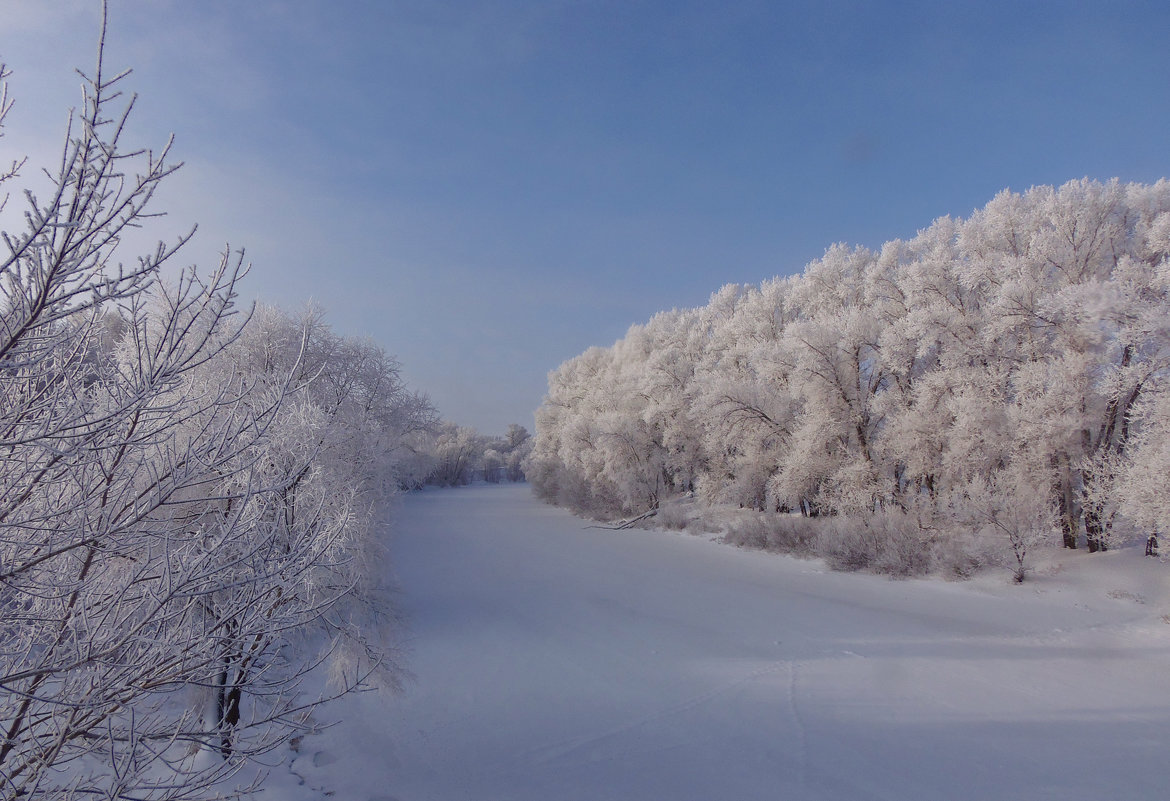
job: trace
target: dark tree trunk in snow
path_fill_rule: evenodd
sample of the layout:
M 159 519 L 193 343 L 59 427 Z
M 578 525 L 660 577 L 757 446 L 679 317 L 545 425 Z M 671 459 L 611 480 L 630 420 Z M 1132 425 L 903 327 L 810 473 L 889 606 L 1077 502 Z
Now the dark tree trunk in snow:
M 1067 454 L 1063 453 L 1051 456 L 1051 464 L 1057 474 L 1052 490 L 1055 497 L 1062 533 L 1063 546 L 1070 549 L 1078 548 L 1079 522 L 1079 516 L 1075 501 L 1072 477 Z
M 1058 485 L 1057 490 L 1058 508 L 1062 532 L 1063 546 L 1070 549 L 1076 549 L 1078 545 L 1078 520 L 1074 504 L 1071 497 L 1070 489 L 1065 481 L 1061 481 Z
M 1110 526 L 1107 522 L 1103 522 L 1101 504 L 1097 503 L 1089 503 L 1084 511 L 1087 547 L 1090 553 L 1103 552 L 1108 550 L 1108 537 Z

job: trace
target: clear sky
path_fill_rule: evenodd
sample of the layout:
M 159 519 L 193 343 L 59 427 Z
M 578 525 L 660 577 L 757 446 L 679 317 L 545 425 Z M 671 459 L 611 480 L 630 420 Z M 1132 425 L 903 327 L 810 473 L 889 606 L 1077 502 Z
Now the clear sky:
M 655 0 L 111 0 L 107 61 L 134 70 L 127 87 L 140 94 L 135 139 L 157 147 L 173 130 L 176 156 L 187 164 L 159 200 L 169 214 L 149 234 L 169 239 L 196 221 L 201 229 L 184 261 L 208 265 L 225 243 L 245 248 L 254 266 L 244 293 L 292 308 L 314 298 L 341 333 L 372 336 L 400 359 L 411 385 L 427 392 L 445 417 L 496 434 L 513 421 L 530 426 L 549 371 L 591 345 L 607 345 L 661 309 L 701 305 L 719 286 L 797 272 L 836 241 L 873 246 L 912 234 L 943 214 L 966 216 L 1006 186 L 1016 190 L 1083 177 L 1151 182 L 1170 174 L 1170 3 L 1159 1 L 786 2 Z M 79 101 L 75 67 L 89 68 L 96 46 L 99 0 L 0 0 L 0 56 L 13 70 L 9 92 L 17 101 L 0 147 L 0 163 L 26 152 L 36 164 L 52 163 L 68 108 Z

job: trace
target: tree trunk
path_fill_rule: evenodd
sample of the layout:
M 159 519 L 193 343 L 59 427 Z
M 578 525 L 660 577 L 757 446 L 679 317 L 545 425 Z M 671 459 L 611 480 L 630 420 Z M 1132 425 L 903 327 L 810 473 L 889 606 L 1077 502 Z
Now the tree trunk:
M 215 723 L 220 735 L 220 753 L 226 759 L 230 758 L 232 753 L 232 742 L 230 733 L 227 729 L 226 724 L 228 701 L 228 659 L 225 655 L 219 674 L 216 689 L 216 698 Z
M 1063 546 L 1069 549 L 1078 549 L 1078 520 L 1075 510 L 1075 506 L 1072 500 L 1070 488 L 1066 481 L 1060 481 L 1057 487 L 1057 500 L 1062 532 Z
M 225 759 L 229 759 L 234 751 L 234 732 L 240 720 L 240 708 L 249 658 L 243 654 L 243 649 L 229 649 L 222 655 L 216 690 L 216 721 L 219 732 L 220 752 Z M 234 625 L 228 628 L 234 629 Z
M 1084 512 L 1087 545 L 1090 553 L 1103 552 L 1108 550 L 1108 535 L 1110 527 L 1108 523 L 1102 523 L 1102 511 L 1101 504 L 1093 502 L 1087 505 Z
M 1108 540 L 1111 529 L 1112 516 L 1106 508 L 1105 502 L 1101 500 L 1099 491 L 1095 491 L 1095 485 L 1098 480 L 1096 472 L 1085 469 L 1082 473 L 1082 502 L 1087 544 L 1090 553 L 1103 552 L 1108 550 Z
M 1069 468 L 1067 455 L 1062 453 L 1058 456 L 1052 456 L 1052 467 L 1056 469 L 1057 477 L 1053 487 L 1053 491 L 1057 504 L 1062 532 L 1062 540 L 1064 548 L 1077 549 L 1078 545 L 1079 524 L 1077 511 L 1073 493 L 1072 478 Z

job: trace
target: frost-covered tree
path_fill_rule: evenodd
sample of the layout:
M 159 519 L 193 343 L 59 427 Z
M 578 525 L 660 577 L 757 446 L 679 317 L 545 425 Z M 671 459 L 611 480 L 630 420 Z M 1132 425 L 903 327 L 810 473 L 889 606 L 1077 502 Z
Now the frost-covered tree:
M 588 515 L 603 517 L 644 512 L 657 507 L 661 498 L 676 489 L 666 423 L 671 417 L 672 405 L 682 407 L 681 393 L 672 402 L 664 392 L 665 406 L 651 404 L 648 383 L 678 388 L 675 377 L 649 367 L 647 360 L 655 352 L 664 329 L 653 323 L 649 326 L 635 326 L 611 349 L 593 348 L 550 374 L 550 393 L 537 417 L 537 430 L 557 429 L 555 438 L 537 439 L 525 470 L 539 495 Z M 678 471 L 690 480 L 684 458 L 685 440 L 680 439 L 674 446 L 679 457 Z
M 482 471 L 482 461 L 485 448 L 485 439 L 473 428 L 445 422 L 439 428 L 430 449 L 432 461 L 432 468 L 426 480 L 429 484 L 446 487 L 467 485 L 475 479 L 477 471 Z
M 1166 491 L 1166 477 L 1170 468 L 1170 396 L 1163 394 L 1141 406 L 1139 413 L 1141 424 L 1140 432 L 1135 438 L 1129 459 L 1125 461 L 1118 472 L 1119 499 L 1123 509 L 1144 534 L 1164 535 L 1170 526 L 1170 495 Z
M 504 464 L 504 475 L 507 480 L 513 482 L 524 481 L 526 477 L 524 469 L 525 464 L 534 444 L 531 435 L 525 427 L 518 424 L 510 424 L 501 444 L 503 449 L 496 449 L 503 454 Z
M 781 467 L 781 460 L 790 442 L 798 400 L 791 395 L 791 362 L 779 346 L 791 309 L 784 300 L 789 282 L 778 280 L 766 282 L 758 289 L 730 284 L 713 295 L 708 306 L 700 310 L 698 328 L 703 346 L 694 383 L 694 408 L 691 416 L 701 428 L 706 462 L 695 483 L 701 496 L 711 502 L 722 502 L 763 511 L 769 507 L 768 486 Z
M 129 268 L 115 262 L 119 238 L 144 218 L 156 187 L 173 171 L 167 152 L 130 151 L 121 140 L 132 101 L 111 117 L 119 80 L 105 74 L 100 47 L 97 69 L 86 81 L 85 106 L 70 124 L 60 162 L 47 195 L 26 194 L 25 231 L 5 234 L 0 345 L 0 587 L 5 633 L 0 654 L 0 726 L 0 769 L 5 795 L 68 797 L 97 791 L 115 798 L 133 791 L 147 798 L 181 794 L 171 776 L 155 779 L 159 767 L 194 770 L 175 755 L 173 745 L 199 741 L 203 727 L 188 711 L 168 709 L 165 699 L 213 662 L 215 630 L 202 628 L 197 599 L 216 570 L 210 559 L 193 558 L 205 516 L 186 504 L 216 471 L 233 472 L 238 445 L 254 439 L 259 420 L 233 414 L 238 398 L 235 386 L 190 387 L 187 377 L 217 355 L 240 331 L 233 307 L 241 262 L 227 259 L 207 278 L 186 270 L 168 286 L 160 281 L 160 268 L 185 240 L 158 249 Z M 97 771 L 90 764 L 95 754 L 105 754 L 117 771 Z
M 375 343 L 336 336 L 314 308 L 296 318 L 274 307 L 261 307 L 239 337 L 192 379 L 197 384 L 214 386 L 235 380 L 246 381 L 240 407 L 266 409 L 264 433 L 238 454 L 243 468 L 210 485 L 213 497 L 227 498 L 233 513 L 250 516 L 252 524 L 229 543 L 216 538 L 210 547 L 220 555 L 229 550 L 247 554 L 233 561 L 239 571 L 224 590 L 205 599 L 204 612 L 225 630 L 216 673 L 210 677 L 221 753 L 231 753 L 245 696 L 290 683 L 303 666 L 285 655 L 291 644 L 303 653 L 309 633 L 325 631 L 344 680 L 354 683 L 382 658 L 368 643 L 387 604 L 378 581 L 377 565 L 383 564 L 373 529 L 388 499 L 403 479 L 399 465 L 413 432 L 430 429 L 433 416 L 425 399 L 405 389 L 396 364 Z M 255 594 L 259 622 L 250 628 L 240 614 L 242 593 Z M 243 477 L 265 491 L 246 493 Z
M 382 658 L 363 635 L 382 607 L 369 574 L 372 523 L 387 487 L 393 485 L 395 454 L 413 429 L 426 425 L 430 405 L 403 390 L 395 365 L 374 346 L 333 337 L 313 314 L 300 321 L 263 308 L 252 319 L 236 307 L 236 286 L 244 271 L 242 255 L 228 255 L 207 275 L 188 268 L 165 281 L 161 270 L 188 238 L 158 248 L 129 267 L 118 262 L 121 236 L 150 217 L 154 190 L 175 170 L 168 153 L 127 148 L 122 136 L 134 99 L 116 109 L 124 74 L 108 77 L 100 44 L 97 67 L 85 81 L 84 106 L 70 124 L 47 194 L 26 193 L 25 230 L 5 233 L 0 273 L 0 489 L 0 786 L 4 797 L 204 798 L 212 784 L 297 730 L 318 699 L 298 695 L 298 680 L 317 658 L 297 645 L 322 628 L 351 658 L 339 660 L 343 691 Z
M 874 443 L 881 420 L 873 401 L 884 388 L 887 380 L 879 342 L 881 324 L 865 296 L 866 280 L 876 258 L 869 250 L 834 247 L 820 260 L 809 265 L 801 281 L 795 284 L 786 301 L 799 311 L 800 317 L 786 327 L 782 347 L 792 365 L 791 374 L 800 408 L 782 471 L 773 479 L 771 490 L 790 507 L 811 503 L 838 511 L 871 510 L 880 503 L 882 490 Z

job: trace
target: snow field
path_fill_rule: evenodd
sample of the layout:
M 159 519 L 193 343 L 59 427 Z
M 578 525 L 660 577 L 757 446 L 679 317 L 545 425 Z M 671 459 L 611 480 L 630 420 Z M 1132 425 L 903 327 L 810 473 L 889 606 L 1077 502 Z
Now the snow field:
M 338 725 L 304 739 L 290 766 L 274 768 L 262 798 L 296 801 L 328 795 L 353 801 L 647 799 L 923 799 L 1164 799 L 1170 786 L 1170 699 L 1164 689 L 1170 634 L 1166 565 L 1130 549 L 1099 555 L 1053 551 L 1025 586 L 1012 585 L 1006 572 L 963 583 L 825 572 L 822 563 L 741 550 L 686 534 L 591 529 L 565 512 L 536 502 L 524 485 L 481 486 L 408 495 L 397 516 L 391 551 L 409 621 L 408 666 L 415 675 L 402 696 L 355 695 L 328 709 Z

